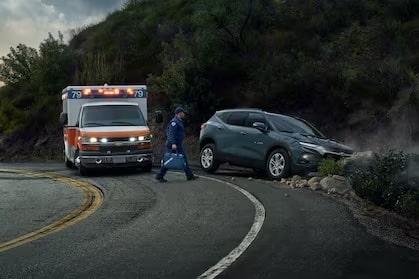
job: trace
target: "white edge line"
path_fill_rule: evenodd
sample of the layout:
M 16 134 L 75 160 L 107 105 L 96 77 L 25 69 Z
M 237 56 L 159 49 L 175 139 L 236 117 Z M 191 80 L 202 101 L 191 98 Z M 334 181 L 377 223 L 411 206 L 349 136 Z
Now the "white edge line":
M 221 180 L 213 178 L 201 176 L 203 178 L 219 182 L 226 184 L 231 187 L 240 192 L 244 195 L 254 204 L 255 210 L 255 215 L 253 224 L 251 228 L 241 243 L 226 256 L 222 259 L 216 264 L 203 273 L 196 279 L 211 279 L 216 277 L 224 271 L 240 257 L 251 244 L 255 239 L 261 229 L 265 219 L 265 209 L 261 202 L 260 202 L 251 194 L 247 191 L 231 183 Z

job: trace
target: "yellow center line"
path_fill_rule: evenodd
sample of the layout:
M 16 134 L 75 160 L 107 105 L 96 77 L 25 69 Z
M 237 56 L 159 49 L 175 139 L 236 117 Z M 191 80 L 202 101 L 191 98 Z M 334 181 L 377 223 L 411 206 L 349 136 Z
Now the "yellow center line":
M 44 227 L 9 241 L 0 244 L 0 253 L 17 247 L 38 239 L 59 231 L 79 222 L 84 219 L 85 219 L 95 212 L 101 205 L 104 199 L 103 194 L 97 187 L 87 182 L 56 174 L 21 170 L 11 169 L 0 169 L 0 172 L 16 173 L 41 177 L 53 179 L 70 185 L 82 191 L 85 197 L 82 205 L 72 212 L 59 220 L 52 223 Z

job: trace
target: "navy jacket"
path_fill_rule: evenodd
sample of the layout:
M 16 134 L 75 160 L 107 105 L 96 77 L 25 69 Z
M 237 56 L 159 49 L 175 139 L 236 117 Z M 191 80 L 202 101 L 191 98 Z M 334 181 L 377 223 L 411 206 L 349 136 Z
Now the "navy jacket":
M 184 135 L 185 133 L 183 121 L 179 118 L 175 116 L 169 123 L 168 125 L 167 132 L 167 147 L 170 148 L 172 144 L 176 144 L 180 148 L 184 139 Z

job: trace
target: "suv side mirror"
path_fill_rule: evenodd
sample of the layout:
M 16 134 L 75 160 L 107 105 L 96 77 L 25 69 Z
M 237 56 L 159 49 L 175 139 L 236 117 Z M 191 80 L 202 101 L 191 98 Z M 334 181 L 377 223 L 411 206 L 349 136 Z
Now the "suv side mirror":
M 161 111 L 160 110 L 156 110 L 158 111 L 155 111 L 155 122 L 158 123 L 162 123 L 163 121 L 163 115 Z
M 252 124 L 252 128 L 253 127 L 261 131 L 262 132 L 267 132 L 268 129 L 266 125 L 264 124 L 266 123 L 260 122 L 255 122 Z
M 68 123 L 68 114 L 63 112 L 61 112 L 60 115 L 59 121 L 61 125 L 67 125 Z

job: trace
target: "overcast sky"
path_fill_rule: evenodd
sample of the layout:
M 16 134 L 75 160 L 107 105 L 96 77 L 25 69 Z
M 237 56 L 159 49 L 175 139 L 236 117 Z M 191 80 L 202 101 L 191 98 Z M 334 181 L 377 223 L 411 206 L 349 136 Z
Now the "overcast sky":
M 68 30 L 75 28 L 84 26 L 102 21 L 108 14 L 120 8 L 127 0 L 0 0 L 0 56 L 7 55 L 10 51 L 10 47 L 15 47 L 20 43 L 36 48 L 38 50 L 40 43 L 48 37 L 48 31 L 56 38 L 58 38 L 58 31 L 62 32 L 68 41 Z

